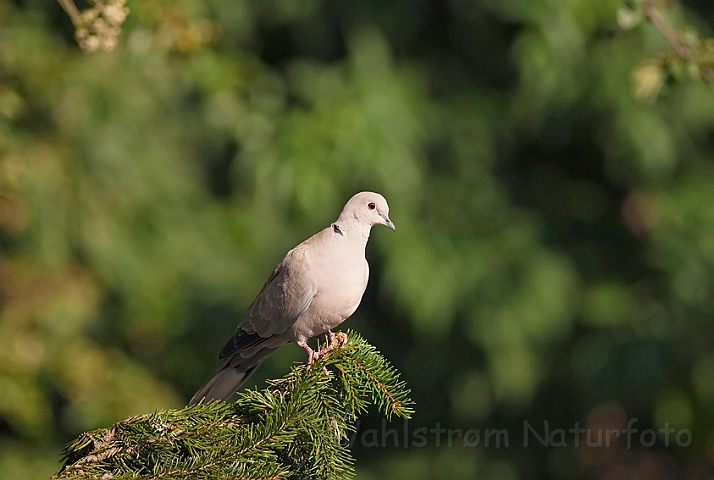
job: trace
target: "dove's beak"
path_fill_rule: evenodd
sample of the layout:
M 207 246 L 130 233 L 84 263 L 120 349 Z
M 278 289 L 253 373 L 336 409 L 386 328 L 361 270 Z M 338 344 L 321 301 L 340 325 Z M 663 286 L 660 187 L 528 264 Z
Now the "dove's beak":
M 384 221 L 384 224 L 392 230 L 395 231 L 396 229 L 395 225 L 392 222 L 386 215 L 382 217 Z

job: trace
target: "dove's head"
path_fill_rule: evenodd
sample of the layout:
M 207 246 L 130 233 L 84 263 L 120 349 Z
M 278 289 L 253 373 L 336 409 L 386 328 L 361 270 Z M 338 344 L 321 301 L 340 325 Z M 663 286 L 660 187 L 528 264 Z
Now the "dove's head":
M 395 231 L 395 227 L 389 218 L 389 207 L 384 197 L 378 193 L 370 192 L 361 192 L 354 195 L 345 205 L 338 219 L 338 223 L 341 221 L 353 222 L 357 221 L 361 225 L 369 227 L 376 225 L 385 225 Z

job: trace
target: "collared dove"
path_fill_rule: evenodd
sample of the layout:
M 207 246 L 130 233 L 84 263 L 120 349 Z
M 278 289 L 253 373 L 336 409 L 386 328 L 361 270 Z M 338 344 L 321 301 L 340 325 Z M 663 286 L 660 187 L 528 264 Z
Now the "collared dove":
M 395 226 L 388 217 L 389 208 L 385 199 L 378 193 L 362 192 L 353 196 L 346 204 L 335 222 L 289 251 L 273 271 L 260 292 L 244 314 L 235 334 L 220 352 L 221 365 L 188 402 L 193 405 L 204 399 L 228 399 L 266 358 L 273 351 L 291 341 L 303 348 L 308 356 L 308 369 L 314 360 L 335 346 L 332 330 L 354 313 L 360 302 L 368 282 L 369 267 L 365 257 L 365 250 L 372 226 L 382 224 L 394 230 Z M 330 341 L 329 346 L 318 352 L 313 351 L 307 343 L 307 339 L 328 334 Z

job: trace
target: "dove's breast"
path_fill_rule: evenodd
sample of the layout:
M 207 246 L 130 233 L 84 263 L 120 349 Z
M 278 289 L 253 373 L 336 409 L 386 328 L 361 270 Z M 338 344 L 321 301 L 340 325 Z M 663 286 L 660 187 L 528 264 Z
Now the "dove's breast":
M 326 246 L 320 249 L 312 248 L 308 259 L 313 278 L 317 287 L 317 292 L 307 309 L 297 320 L 293 326 L 293 336 L 298 340 L 319 336 L 341 324 L 345 319 L 352 315 L 359 305 L 367 285 L 369 273 L 369 267 L 364 254 L 364 246 L 337 242 L 333 248 Z

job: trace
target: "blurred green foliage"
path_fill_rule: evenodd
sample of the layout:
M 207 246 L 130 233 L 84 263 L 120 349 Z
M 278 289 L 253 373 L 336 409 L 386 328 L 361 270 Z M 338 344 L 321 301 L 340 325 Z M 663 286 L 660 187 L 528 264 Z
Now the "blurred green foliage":
M 349 322 L 393 361 L 413 391 L 418 411 L 409 428 L 506 428 L 513 433 L 510 448 L 425 447 L 408 449 L 355 447 L 358 478 L 479 478 L 496 480 L 555 478 L 714 478 L 714 95 L 703 82 L 672 82 L 664 63 L 650 63 L 671 51 L 671 44 L 652 23 L 623 21 L 621 0 L 521 1 L 473 0 L 394 2 L 188 0 L 127 2 L 131 10 L 113 51 L 85 53 L 75 44 L 75 28 L 58 3 L 33 0 L 0 1 L 0 478 L 46 478 L 56 471 L 61 444 L 85 430 L 107 426 L 128 415 L 181 406 L 215 366 L 217 352 L 271 270 L 287 250 L 334 219 L 344 201 L 361 188 L 379 191 L 389 200 L 398 232 L 391 236 L 375 230 L 368 252 L 373 274 L 363 305 Z M 622 428 L 629 418 L 639 418 L 639 428 L 660 428 L 665 423 L 692 430 L 692 445 L 648 448 L 522 448 L 522 423 Z M 674 29 L 695 28 L 700 39 L 711 35 L 714 13 L 711 2 L 692 0 L 661 11 Z M 272 356 L 253 380 L 282 375 L 301 352 L 288 346 Z M 381 428 L 377 415 L 365 418 L 361 428 Z

